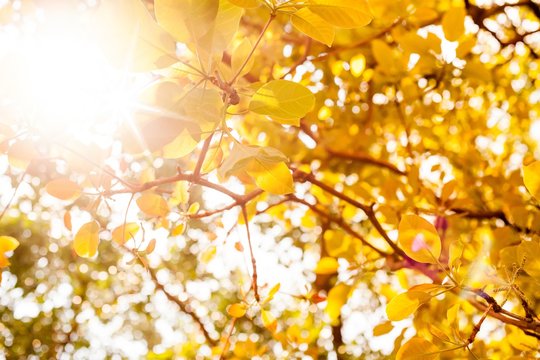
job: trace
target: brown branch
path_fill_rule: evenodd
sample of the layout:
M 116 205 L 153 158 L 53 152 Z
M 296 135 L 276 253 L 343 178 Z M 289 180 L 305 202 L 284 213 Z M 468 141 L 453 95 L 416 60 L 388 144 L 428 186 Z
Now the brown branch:
M 304 205 L 320 216 L 325 218 L 328 221 L 340 226 L 343 230 L 354 238 L 360 241 L 364 245 L 370 248 L 376 252 L 385 258 L 391 255 L 377 248 L 366 240 L 363 236 L 356 232 L 350 225 L 345 222 L 342 218 L 333 216 L 318 208 L 317 206 L 310 203 L 293 195 L 288 195 L 291 200 Z
M 167 291 L 164 286 L 159 282 L 155 273 L 154 269 L 147 267 L 148 272 L 151 278 L 157 289 L 161 290 L 171 302 L 177 304 L 182 312 L 190 316 L 194 322 L 198 325 L 201 331 L 209 344 L 213 346 L 217 346 L 217 341 L 211 337 L 208 331 L 202 321 L 191 307 L 189 302 L 181 300 Z
M 387 169 L 396 174 L 401 175 L 406 175 L 407 173 L 399 169 L 394 165 L 390 163 L 383 160 L 377 159 L 365 153 L 357 152 L 347 152 L 329 149 L 327 146 L 326 150 L 331 156 L 349 160 L 361 162 L 378 166 Z
M 211 142 L 212 141 L 213 133 L 204 141 L 202 149 L 195 167 L 194 172 L 193 172 L 195 176 L 199 176 L 207 153 Z
M 249 227 L 249 221 L 245 203 L 242 207 L 242 213 L 244 220 L 245 225 L 247 234 L 247 240 L 251 259 L 252 265 L 252 272 L 253 270 L 252 279 L 252 287 L 254 292 L 254 296 L 257 302 L 261 300 L 258 292 L 257 277 L 258 279 L 256 261 L 253 250 L 251 239 L 251 233 Z
M 408 256 L 399 248 L 395 242 L 391 240 L 376 217 L 372 206 L 365 205 L 336 190 L 332 187 L 316 179 L 312 173 L 306 173 L 296 168 L 293 173 L 294 176 L 297 181 L 303 182 L 307 181 L 340 199 L 350 204 L 363 211 L 368 218 L 368 219 L 383 238 L 394 251 L 397 254 L 404 258 L 408 258 Z
M 264 192 L 263 190 L 257 189 L 248 194 L 244 195 L 238 200 L 224 207 L 217 209 L 204 212 L 199 212 L 195 214 L 188 214 L 188 218 L 198 219 L 208 217 L 231 209 L 237 206 L 241 206 L 246 204 L 253 199 Z

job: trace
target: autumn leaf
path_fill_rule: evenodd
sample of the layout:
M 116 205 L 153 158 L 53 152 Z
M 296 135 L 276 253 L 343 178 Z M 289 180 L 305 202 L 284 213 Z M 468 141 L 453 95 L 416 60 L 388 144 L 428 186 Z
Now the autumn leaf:
M 160 195 L 149 192 L 145 192 L 142 196 L 138 198 L 136 202 L 138 206 L 145 214 L 149 216 L 160 217 L 166 216 L 169 212 L 169 208 L 166 201 Z
M 315 273 L 324 275 L 333 274 L 337 272 L 339 265 L 336 258 L 330 257 L 324 257 L 319 260 L 319 261 L 315 269 Z
M 100 228 L 99 224 L 95 221 L 91 221 L 82 225 L 75 236 L 74 240 L 73 245 L 75 252 L 78 256 L 86 258 L 90 258 L 94 256 L 97 252 L 99 241 L 99 234 Z
M 286 80 L 273 80 L 263 85 L 252 97 L 249 107 L 250 110 L 259 114 L 267 115 L 279 123 L 298 126 L 300 119 L 313 109 L 315 102 L 315 96 L 304 86 L 294 82 Z
M 418 291 L 407 291 L 407 292 L 400 294 L 395 297 L 387 304 L 386 309 L 386 313 L 389 320 L 394 321 L 399 321 L 404 319 L 411 315 L 423 304 L 431 299 L 431 296 L 424 292 Z
M 238 318 L 242 317 L 246 314 L 247 308 L 246 304 L 242 303 L 231 304 L 227 309 L 227 313 L 233 317 Z
M 116 242 L 116 243 L 120 245 L 124 245 L 127 241 L 131 239 L 136 235 L 140 228 L 137 223 L 126 223 L 115 228 L 112 232 L 112 240 Z
M 527 189 L 531 195 L 540 200 L 540 161 L 536 161 L 526 166 L 523 166 L 523 181 Z
M 327 301 L 327 305 L 325 311 L 329 317 L 331 322 L 335 322 L 341 314 L 341 310 L 342 306 L 346 303 L 352 289 L 351 286 L 341 283 L 331 289 L 328 294 Z
M 460 7 L 451 7 L 444 15 L 442 21 L 442 26 L 446 39 L 450 41 L 456 41 L 464 34 L 465 30 L 465 25 L 464 25 L 466 13 L 465 9 Z
M 418 359 L 427 360 L 434 360 L 439 358 L 439 354 L 440 352 L 438 348 L 430 342 L 422 338 L 418 337 L 412 337 L 409 341 L 402 345 L 396 355 L 396 360 L 414 360 Z
M 19 244 L 18 240 L 13 237 L 3 235 L 5 236 L 0 236 L 0 269 L 6 267 L 10 265 L 10 263 L 5 254 L 7 252 L 15 250 L 19 245 Z
M 435 264 L 441 253 L 441 241 L 438 233 L 434 226 L 426 220 L 416 215 L 406 215 L 402 217 L 399 226 L 398 242 L 400 246 L 407 255 L 418 262 Z
M 73 200 L 79 197 L 82 190 L 80 186 L 76 183 L 66 178 L 59 178 L 48 182 L 45 188 L 50 195 L 55 197 L 61 200 Z
M 371 22 L 372 18 L 367 1 L 363 0 L 313 0 L 307 4 L 307 5 L 310 10 L 332 25 L 343 28 L 352 28 L 364 26 Z
M 295 28 L 308 36 L 330 47 L 334 41 L 335 33 L 334 27 L 306 7 L 302 7 L 291 15 L 291 22 Z

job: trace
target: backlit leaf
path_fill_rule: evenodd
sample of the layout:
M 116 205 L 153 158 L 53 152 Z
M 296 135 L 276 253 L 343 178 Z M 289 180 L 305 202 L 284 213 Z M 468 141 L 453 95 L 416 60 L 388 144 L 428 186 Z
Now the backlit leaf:
M 540 200 L 540 161 L 536 161 L 526 166 L 523 166 L 523 181 L 527 189 L 531 195 Z
M 116 0 L 103 2 L 96 13 L 96 28 L 102 40 L 100 43 L 103 47 L 105 53 L 112 64 L 123 69 L 127 67 L 134 71 L 147 71 L 165 67 L 171 65 L 177 61 L 175 53 L 175 40 L 155 22 L 141 1 L 137 0 Z
M 80 186 L 76 183 L 66 178 L 59 178 L 51 181 L 46 185 L 45 189 L 50 195 L 62 200 L 73 200 L 80 196 L 82 190 Z
M 332 257 L 325 257 L 321 258 L 317 265 L 315 269 L 315 273 L 324 275 L 333 274 L 337 272 L 339 265 L 337 259 L 336 259 Z
M 277 321 L 270 311 L 267 311 L 263 309 L 261 309 L 261 316 L 263 325 L 270 331 L 273 332 L 277 329 Z
M 244 8 L 256 8 L 260 6 L 261 5 L 261 1 L 259 0 L 228 0 L 228 1 L 237 6 Z
M 438 233 L 435 227 L 426 220 L 416 215 L 404 215 L 401 220 L 399 226 L 399 230 L 398 241 L 399 245 L 407 255 L 418 262 L 435 264 L 441 253 L 441 241 Z
M 76 254 L 81 257 L 90 258 L 94 256 L 97 252 L 99 241 L 99 232 L 100 228 L 99 224 L 95 221 L 91 221 L 82 225 L 75 236 L 73 246 Z
M 246 314 L 247 308 L 246 304 L 242 303 L 237 303 L 230 305 L 227 309 L 227 313 L 233 317 L 238 318 L 242 317 Z
M 396 296 L 387 304 L 386 308 L 386 312 L 389 320 L 394 321 L 398 321 L 402 320 L 406 318 L 412 314 L 424 303 L 430 300 L 431 296 L 423 292 L 419 291 L 409 291 L 404 293 L 403 293 Z
M 359 77 L 364 71 L 366 67 L 366 59 L 364 55 L 360 54 L 351 58 L 350 63 L 351 70 L 351 74 L 356 77 Z
M 450 41 L 456 41 L 463 35 L 465 31 L 465 27 L 464 22 L 465 22 L 466 10 L 461 7 L 453 7 L 446 11 L 443 17 L 442 22 L 442 26 L 446 39 Z
M 4 253 L 6 252 L 15 250 L 19 245 L 19 244 L 18 240 L 13 237 L 3 235 L 5 236 L 0 236 L 0 253 Z
M 292 173 L 284 162 L 272 163 L 264 162 L 257 158 L 256 157 L 247 170 L 248 174 L 254 179 L 258 187 L 273 194 L 288 194 L 294 192 Z
M 294 82 L 286 80 L 273 80 L 263 85 L 253 96 L 249 106 L 250 110 L 263 115 L 267 115 L 271 117 L 276 121 L 283 124 L 299 125 L 299 119 L 304 116 L 313 109 L 315 102 L 315 96 L 304 86 Z
M 166 201 L 159 195 L 151 192 L 143 193 L 141 197 L 136 200 L 137 204 L 140 209 L 146 214 L 150 216 L 166 216 L 169 212 L 169 208 Z
M 235 76 L 246 61 L 253 48 L 253 46 L 248 37 L 246 37 L 235 47 L 232 53 L 231 58 L 231 66 L 232 72 Z M 255 57 L 251 56 L 242 70 L 239 74 L 239 77 L 249 73 L 255 62 Z
M 325 311 L 329 317 L 332 323 L 336 321 L 339 317 L 341 313 L 341 309 L 346 302 L 351 292 L 352 287 L 342 283 L 340 283 L 332 288 L 329 292 L 327 299 L 327 305 Z
M 332 46 L 335 35 L 335 31 L 334 27 L 306 7 L 302 7 L 291 15 L 291 21 L 294 27 L 306 35 L 328 46 Z
M 123 224 L 115 228 L 112 232 L 112 240 L 116 242 L 117 244 L 122 245 L 126 243 L 129 240 L 136 235 L 140 228 L 137 223 L 126 223 L 125 225 Z
M 380 336 L 388 333 L 394 328 L 391 322 L 389 320 L 378 325 L 373 328 L 373 336 Z
M 412 337 L 409 341 L 402 345 L 396 355 L 396 360 L 434 360 L 439 358 L 439 349 L 434 345 L 430 342 L 422 338 L 418 337 Z
M 307 4 L 307 5 L 310 10 L 318 15 L 327 22 L 337 27 L 346 28 L 352 28 L 364 26 L 370 23 L 372 19 L 372 16 L 367 1 L 363 0 L 313 0 Z

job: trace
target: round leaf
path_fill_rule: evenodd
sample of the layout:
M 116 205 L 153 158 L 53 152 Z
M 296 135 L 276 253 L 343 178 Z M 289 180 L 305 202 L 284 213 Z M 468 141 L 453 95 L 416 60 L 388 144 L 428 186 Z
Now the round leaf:
M 81 257 L 90 258 L 96 254 L 99 242 L 99 232 L 100 228 L 99 224 L 95 221 L 91 221 L 81 226 L 76 235 L 75 235 L 73 247 L 77 255 Z
M 45 188 L 47 192 L 52 196 L 62 200 L 73 200 L 80 196 L 81 192 L 80 186 L 76 183 L 66 178 L 61 178 L 50 181 Z
M 438 233 L 434 226 L 426 220 L 416 215 L 406 215 L 402 217 L 399 226 L 399 232 L 398 241 L 399 245 L 407 255 L 416 261 L 424 263 L 431 263 L 435 264 L 441 253 L 441 241 Z

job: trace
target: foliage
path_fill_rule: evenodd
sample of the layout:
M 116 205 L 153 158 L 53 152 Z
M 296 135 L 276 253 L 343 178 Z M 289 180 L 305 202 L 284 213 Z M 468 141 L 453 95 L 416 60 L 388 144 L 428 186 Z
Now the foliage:
M 104 358 L 116 355 L 133 358 L 363 358 L 430 359 L 483 358 L 498 359 L 537 358 L 540 335 L 540 175 L 539 42 L 540 10 L 535 0 L 508 2 L 409 0 L 103 0 L 95 6 L 77 2 L 9 1 L 0 7 L 0 41 L 15 32 L 17 39 L 0 49 L 2 85 L 0 91 L 1 204 L 5 209 L 0 216 L 0 266 L 3 270 L 0 291 L 0 348 L 9 359 L 34 355 L 45 358 Z M 107 86 L 92 90 L 95 97 L 67 101 L 70 94 L 84 94 L 93 83 L 71 49 L 39 48 L 41 36 L 64 33 L 69 26 L 75 42 L 94 49 L 108 62 L 98 76 L 112 71 L 123 98 L 112 97 Z M 41 65 L 49 52 L 64 68 L 43 84 Z M 68 89 L 55 98 L 45 96 L 57 81 L 84 87 Z M 33 44 L 27 52 L 22 44 Z

